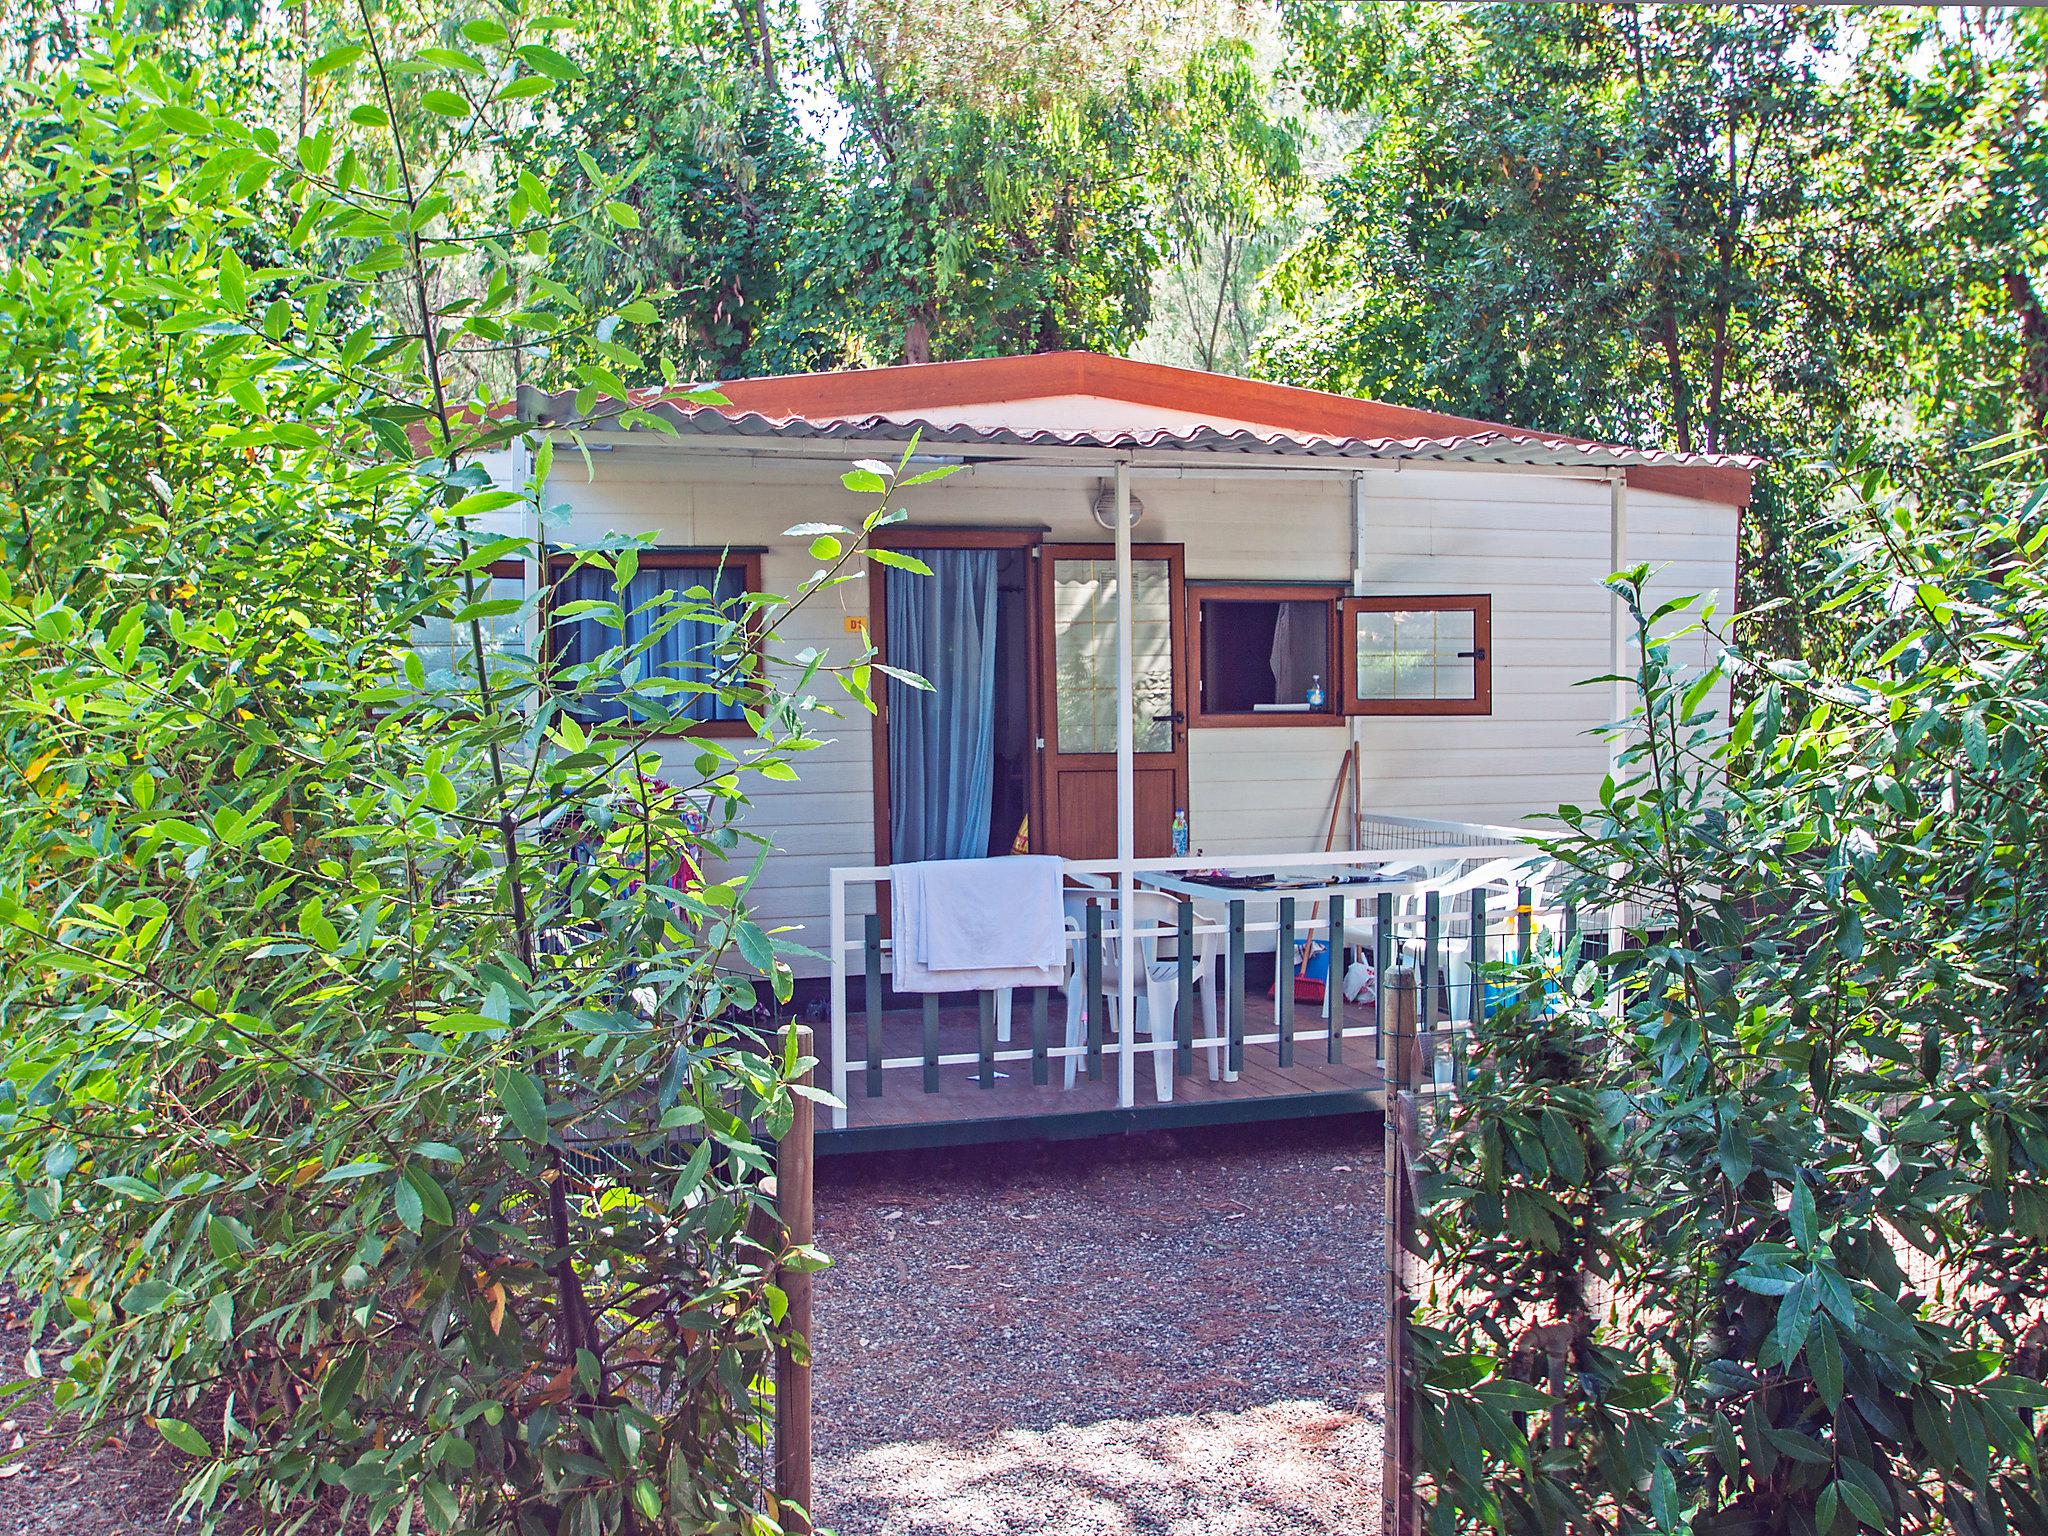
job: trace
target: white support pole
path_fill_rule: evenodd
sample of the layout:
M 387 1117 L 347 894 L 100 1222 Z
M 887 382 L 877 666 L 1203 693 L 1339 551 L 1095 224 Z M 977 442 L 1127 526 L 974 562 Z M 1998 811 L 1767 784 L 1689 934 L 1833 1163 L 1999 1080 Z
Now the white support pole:
M 830 1027 L 832 1047 L 832 1091 L 837 1103 L 832 1111 L 834 1129 L 846 1129 L 848 1110 L 846 923 L 847 915 L 847 888 L 845 875 L 835 868 L 830 875 L 828 931 L 832 949 L 830 960 Z
M 1629 713 L 1631 688 L 1628 680 L 1631 670 L 1627 663 L 1629 632 L 1627 610 L 1618 594 L 1611 600 L 1610 623 L 1610 671 L 1615 679 L 1612 685 L 1611 718 L 1617 723 Z M 1609 573 L 1619 572 L 1628 566 L 1628 507 L 1626 472 L 1621 470 L 1610 471 L 1610 522 Z M 1617 774 L 1624 738 L 1618 731 L 1610 743 L 1609 770 Z
M 1347 559 L 1350 570 L 1350 588 L 1352 596 L 1365 596 L 1367 553 L 1367 496 L 1366 471 L 1352 472 L 1350 483 L 1350 520 Z
M 1117 730 L 1116 801 L 1119 962 L 1118 1007 L 1120 1042 L 1118 1065 L 1118 1106 L 1128 1108 L 1134 1104 L 1135 1062 L 1135 974 L 1138 961 L 1135 914 L 1135 718 L 1132 604 L 1134 573 L 1130 519 L 1130 488 L 1128 464 L 1119 461 L 1114 471 L 1117 665 Z
M 1350 509 L 1347 558 L 1350 571 L 1349 593 L 1356 598 L 1365 596 L 1368 549 L 1368 503 L 1366 471 L 1354 471 L 1350 486 Z M 1339 667 L 1337 675 L 1329 679 L 1327 686 L 1339 699 L 1348 729 L 1349 744 L 1354 754 L 1354 772 L 1358 782 L 1363 783 L 1363 754 L 1365 750 L 1365 717 L 1351 712 L 1352 701 L 1345 693 L 1344 678 L 1351 669 L 1348 663 Z M 1339 655 L 1344 655 L 1357 645 L 1355 633 L 1339 632 Z M 1353 805 L 1353 842 L 1357 841 L 1363 813 L 1363 805 Z

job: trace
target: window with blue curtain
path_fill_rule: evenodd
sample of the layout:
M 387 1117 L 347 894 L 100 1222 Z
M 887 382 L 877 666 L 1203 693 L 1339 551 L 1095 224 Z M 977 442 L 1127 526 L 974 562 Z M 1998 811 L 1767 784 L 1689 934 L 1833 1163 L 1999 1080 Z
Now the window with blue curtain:
M 554 664 L 565 668 L 595 661 L 610 650 L 644 642 L 678 605 L 693 615 L 672 623 L 649 649 L 622 663 L 618 683 L 585 692 L 572 704 L 572 712 L 585 722 L 647 718 L 651 712 L 667 713 L 705 724 L 743 721 L 741 703 L 709 693 L 656 692 L 657 711 L 631 704 L 624 696 L 628 686 L 665 678 L 704 684 L 736 679 L 731 653 L 721 656 L 715 649 L 720 632 L 716 608 L 735 620 L 742 615 L 729 605 L 748 589 L 749 568 L 745 560 L 707 555 L 679 564 L 673 554 L 646 554 L 623 594 L 615 592 L 613 572 L 589 565 L 565 573 L 553 584 L 553 604 L 558 609 L 580 600 L 618 602 L 626 614 L 623 631 L 586 614 L 554 621 L 550 627 Z M 705 589 L 709 596 L 686 596 L 694 588 Z

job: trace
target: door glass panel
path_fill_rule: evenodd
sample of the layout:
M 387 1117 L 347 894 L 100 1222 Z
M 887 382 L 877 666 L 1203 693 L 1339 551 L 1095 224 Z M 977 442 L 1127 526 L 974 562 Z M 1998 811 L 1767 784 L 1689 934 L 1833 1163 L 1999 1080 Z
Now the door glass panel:
M 1113 560 L 1061 559 L 1054 561 L 1053 600 L 1057 749 L 1064 753 L 1112 753 L 1116 750 L 1117 702 L 1116 566 Z M 1166 560 L 1142 559 L 1133 562 L 1132 613 L 1135 751 L 1164 754 L 1173 750 L 1173 724 L 1165 718 L 1173 709 L 1171 565 Z

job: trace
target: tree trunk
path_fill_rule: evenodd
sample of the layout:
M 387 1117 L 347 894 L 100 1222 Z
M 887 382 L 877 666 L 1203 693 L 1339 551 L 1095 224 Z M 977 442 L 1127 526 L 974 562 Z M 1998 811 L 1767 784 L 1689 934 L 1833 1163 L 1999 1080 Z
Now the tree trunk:
M 2021 353 L 2018 382 L 2022 401 L 2037 437 L 2043 440 L 2044 452 L 2048 452 L 2048 312 L 2027 274 L 2014 270 L 2003 274 L 2003 283 L 2020 323 Z
M 903 362 L 908 363 L 926 363 L 932 361 L 931 342 L 931 319 L 927 307 L 922 306 L 909 312 L 906 318 L 903 348 Z
M 1676 311 L 1666 293 L 1661 314 L 1661 334 L 1672 398 L 1671 403 L 1674 426 L 1680 451 L 1691 452 L 1692 446 L 1690 390 L 1685 372 Z
M 752 0 L 754 27 L 758 40 L 758 53 L 763 79 L 772 92 L 780 93 L 779 77 L 772 24 L 767 11 L 766 0 Z

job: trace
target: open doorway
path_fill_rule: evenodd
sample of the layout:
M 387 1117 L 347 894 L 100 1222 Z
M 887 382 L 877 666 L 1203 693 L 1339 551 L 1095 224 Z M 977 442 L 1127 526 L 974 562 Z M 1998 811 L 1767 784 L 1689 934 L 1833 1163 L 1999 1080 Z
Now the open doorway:
M 931 576 L 881 567 L 873 612 L 874 640 L 883 662 L 927 679 L 929 691 L 888 677 L 876 729 L 876 854 L 880 864 L 996 856 L 1033 847 L 1032 811 L 1036 796 L 1036 658 L 1031 567 L 1037 533 L 1026 530 L 922 531 L 891 546 L 924 562 Z

